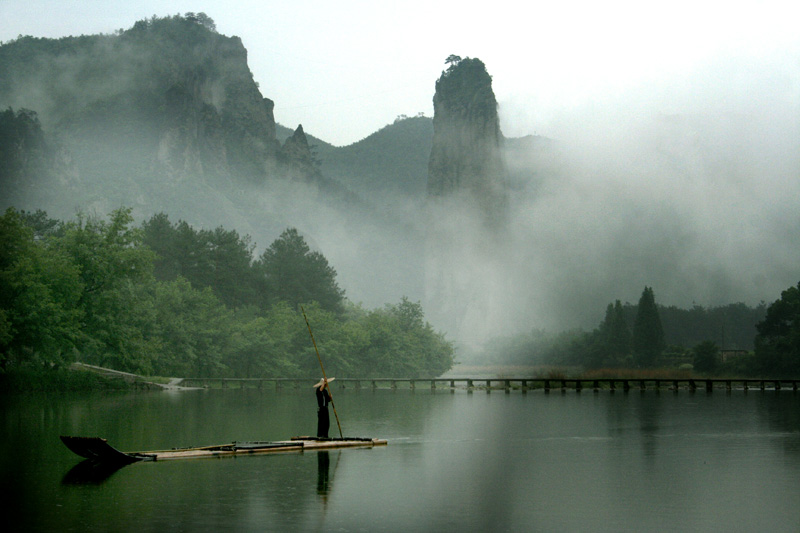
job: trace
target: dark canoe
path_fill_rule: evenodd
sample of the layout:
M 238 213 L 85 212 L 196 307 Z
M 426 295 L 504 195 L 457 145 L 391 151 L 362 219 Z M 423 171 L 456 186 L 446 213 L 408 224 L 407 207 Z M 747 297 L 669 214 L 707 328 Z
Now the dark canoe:
M 346 438 L 320 439 L 313 437 L 294 437 L 288 441 L 240 442 L 210 446 L 139 452 L 122 452 L 110 445 L 105 438 L 93 437 L 83 437 L 61 436 L 62 442 L 74 453 L 91 461 L 121 464 L 128 464 L 140 461 L 157 461 L 209 457 L 220 457 L 241 455 L 310 450 L 318 450 L 353 447 L 368 447 L 386 445 L 387 441 L 383 439 L 350 437 Z

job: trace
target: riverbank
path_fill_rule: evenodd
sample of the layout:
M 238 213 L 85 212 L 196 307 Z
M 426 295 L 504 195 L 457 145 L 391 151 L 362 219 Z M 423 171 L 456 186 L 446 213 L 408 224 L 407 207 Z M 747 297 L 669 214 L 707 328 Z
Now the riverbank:
M 74 370 L 66 368 L 45 368 L 22 367 L 9 369 L 0 372 L 0 393 L 55 392 L 102 391 L 114 390 L 119 391 L 134 389 L 134 384 L 121 379 L 102 375 L 97 373 L 84 370 Z

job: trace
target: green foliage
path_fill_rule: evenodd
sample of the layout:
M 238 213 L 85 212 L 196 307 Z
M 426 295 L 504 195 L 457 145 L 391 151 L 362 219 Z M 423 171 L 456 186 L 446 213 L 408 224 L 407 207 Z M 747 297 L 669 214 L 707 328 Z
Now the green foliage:
M 590 332 L 575 330 L 556 334 L 537 330 L 511 337 L 494 340 L 486 346 L 484 359 L 494 364 L 528 365 L 537 364 L 572 365 L 587 368 L 629 368 L 641 363 L 634 361 L 631 328 L 638 314 L 638 306 L 616 302 L 607 306 L 605 317 L 598 327 Z M 692 360 L 695 352 L 687 347 L 703 345 L 706 340 L 718 347 L 723 339 L 726 347 L 746 348 L 752 345 L 752 338 L 747 339 L 747 335 L 755 336 L 755 325 L 765 314 L 764 304 L 752 308 L 740 303 L 711 308 L 696 306 L 687 310 L 674 307 L 657 307 L 658 315 L 663 318 L 665 346 L 651 362 L 651 366 L 664 365 L 674 367 Z M 719 361 L 714 372 L 742 376 L 754 375 L 760 372 L 753 356 L 740 356 L 726 362 Z
M 153 337 L 158 340 L 159 349 L 154 358 L 154 372 L 159 375 L 212 377 L 225 374 L 227 369 L 224 362 L 229 353 L 236 329 L 233 313 L 216 298 L 210 288 L 199 290 L 193 289 L 185 279 L 180 278 L 174 281 L 155 284 L 154 302 L 156 310 Z
M 12 192 L 10 186 L 20 179 L 24 178 L 27 173 L 32 170 L 31 166 L 42 162 L 46 157 L 48 152 L 39 120 L 36 112 L 26 109 L 21 109 L 16 112 L 9 108 L 0 113 L 0 192 L 5 196 Z
M 740 302 L 721 306 L 707 308 L 697 305 L 689 309 L 680 309 L 674 306 L 664 307 L 659 305 L 659 313 L 663 326 L 666 343 L 689 347 L 705 340 L 714 340 L 721 349 L 736 349 L 751 350 L 756 333 L 756 324 L 764 318 L 767 307 L 762 303 L 754 307 L 750 307 Z M 629 306 L 625 311 L 631 322 L 636 311 L 635 306 Z
M 693 369 L 699 372 L 709 374 L 715 372 L 719 365 L 719 347 L 712 341 L 705 341 L 695 346 L 692 351 L 693 361 Z
M 16 210 L 8 209 L 0 219 L 0 319 L 0 363 L 4 368 L 7 364 L 36 363 L 62 364 L 71 360 L 80 320 L 84 316 L 79 302 L 83 289 L 79 270 L 62 251 L 46 242 L 38 244 L 34 242 L 33 230 L 24 224 L 22 216 Z
M 619 299 L 613 304 L 608 304 L 604 320 L 601 324 L 595 342 L 595 348 L 592 352 L 594 356 L 588 366 L 592 367 L 616 367 L 628 364 L 627 357 L 631 354 L 632 338 L 625 317 L 623 308 Z
M 431 152 L 433 133 L 433 119 L 422 116 L 417 116 L 396 121 L 352 145 L 341 147 L 333 147 L 320 141 L 315 141 L 321 162 L 321 169 L 324 175 L 338 181 L 360 195 L 379 204 L 387 203 L 387 199 L 396 201 L 396 193 L 416 198 L 424 197 L 427 185 L 428 164 Z M 284 136 L 289 134 L 290 130 L 285 130 Z
M 640 367 L 644 368 L 652 366 L 665 347 L 664 333 L 652 288 L 645 286 L 639 301 L 633 329 L 632 344 L 635 363 Z
M 452 55 L 446 59 L 448 67 L 436 82 L 435 105 L 440 104 L 444 105 L 453 113 L 496 118 L 497 102 L 492 89 L 492 79 L 488 72 L 484 63 L 478 58 L 462 58 Z
M 296 352 L 294 347 L 295 339 L 301 339 L 304 333 L 303 324 L 299 322 L 297 312 L 293 310 L 284 302 L 278 302 L 269 309 L 265 316 L 256 316 L 240 325 L 232 341 L 231 352 L 228 363 L 234 375 L 245 377 L 279 377 L 296 376 L 301 374 L 298 358 L 292 355 Z
M 262 289 L 257 278 L 257 272 L 251 268 L 253 247 L 248 236 L 242 237 L 234 230 L 229 231 L 219 227 L 214 230 L 196 230 L 183 220 L 172 224 L 166 214 L 158 213 L 142 224 L 143 242 L 156 253 L 154 272 L 156 279 L 163 281 L 174 281 L 180 276 L 189 281 L 193 287 L 199 289 L 210 287 L 218 298 L 229 307 L 238 308 L 260 303 Z
M 452 54 L 445 59 L 445 63 L 451 66 L 457 65 L 462 59 L 461 57 L 457 55 Z
M 311 251 L 295 229 L 284 232 L 258 261 L 252 261 L 250 241 L 221 228 L 211 232 L 194 230 L 185 223 L 170 224 L 166 215 L 159 215 L 135 229 L 128 208 L 112 212 L 108 220 L 81 216 L 73 222 L 55 223 L 40 212 L 32 215 L 9 209 L 0 220 L 0 370 L 38 381 L 29 371 L 56 369 L 77 358 L 85 362 L 141 374 L 211 377 L 316 377 L 320 364 L 297 304 L 305 304 L 326 369 L 341 376 L 437 376 L 452 366 L 453 347 L 425 321 L 420 304 L 406 300 L 371 312 L 345 303 L 335 280 L 335 272 L 320 253 Z M 265 291 L 254 298 L 259 286 Z
M 760 372 L 758 361 L 752 351 L 744 355 L 732 358 L 730 360 L 719 363 L 718 367 L 717 374 L 736 376 L 757 376 Z
M 755 340 L 755 356 L 759 370 L 765 374 L 792 377 L 800 377 L 800 283 L 795 287 L 790 287 L 781 293 L 781 298 L 768 306 L 765 319 L 756 325 L 758 333 Z
M 53 248 L 68 257 L 77 270 L 81 288 L 78 306 L 84 317 L 76 348 L 83 354 L 84 361 L 130 371 L 147 370 L 147 347 L 140 324 L 145 319 L 138 315 L 142 311 L 139 286 L 152 280 L 153 253 L 142 243 L 140 230 L 131 227 L 132 219 L 129 209 L 119 209 L 111 213 L 108 222 L 96 217 L 79 216 L 77 220 L 64 224 L 63 235 L 52 240 Z
M 318 309 L 307 312 L 316 338 L 320 353 L 324 354 L 326 370 L 330 365 L 332 373 L 370 377 L 406 376 L 411 377 L 435 377 L 451 368 L 453 361 L 453 346 L 425 320 L 420 303 L 413 303 L 404 297 L 397 305 L 388 304 L 382 309 L 367 311 L 351 305 L 346 311 L 347 321 L 335 321 L 335 314 Z M 317 374 L 318 364 L 312 347 L 302 362 L 313 375 Z
M 344 294 L 336 282 L 336 273 L 321 253 L 312 251 L 295 228 L 289 228 L 282 233 L 259 258 L 256 268 L 267 284 L 267 291 L 279 300 L 287 302 L 295 309 L 301 304 L 317 301 L 324 309 L 337 313 L 341 313 Z

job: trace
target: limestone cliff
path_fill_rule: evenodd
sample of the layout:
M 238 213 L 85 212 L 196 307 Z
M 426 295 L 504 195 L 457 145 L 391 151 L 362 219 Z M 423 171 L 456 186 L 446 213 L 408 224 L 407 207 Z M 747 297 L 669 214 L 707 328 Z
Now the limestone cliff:
M 505 169 L 500 148 L 502 140 L 497 109 L 497 102 L 492 89 L 492 80 L 483 62 L 476 58 L 460 58 L 452 56 L 448 60 L 450 65 L 437 81 L 434 99 L 434 132 L 428 172 L 428 196 L 434 198 L 443 198 L 459 195 L 476 204 L 488 221 L 496 223 L 504 218 L 506 206 Z
M 158 180 L 180 181 L 189 178 L 210 182 L 240 179 L 263 181 L 266 174 L 274 170 L 280 145 L 276 139 L 272 100 L 263 97 L 247 65 L 247 53 L 239 38 L 217 34 L 210 19 L 188 15 L 141 20 L 128 30 L 109 35 L 71 37 L 55 40 L 24 37 L 0 47 L 0 107 L 35 110 L 47 135 L 61 139 L 74 156 L 78 171 L 88 180 L 116 178 L 123 180 L 149 175 Z
M 491 78 L 481 60 L 452 56 L 447 60 L 450 65 L 437 81 L 434 99 L 434 130 L 428 176 L 428 194 L 429 206 L 426 231 L 425 288 L 426 308 L 433 319 L 458 340 L 471 343 L 488 335 L 502 313 L 502 300 L 496 296 L 503 293 L 509 276 L 504 270 L 503 262 L 508 260 L 506 221 L 508 205 L 506 197 L 506 170 L 501 151 L 501 135 L 496 101 L 491 85 Z

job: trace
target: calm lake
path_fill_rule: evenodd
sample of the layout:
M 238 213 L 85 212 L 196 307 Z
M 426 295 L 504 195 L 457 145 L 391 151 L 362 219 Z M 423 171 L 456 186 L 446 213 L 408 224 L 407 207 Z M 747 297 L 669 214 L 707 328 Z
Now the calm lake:
M 313 388 L 297 390 L 222 390 L 9 397 L 1 398 L 3 507 L 14 531 L 665 531 L 800 531 L 800 394 L 790 391 L 654 391 L 608 392 L 484 391 L 332 389 L 344 435 L 388 438 L 386 447 L 133 464 L 92 478 L 73 468 L 82 461 L 63 446 L 58 435 L 102 436 L 120 450 L 132 451 L 206 445 L 249 440 L 281 440 L 296 435 L 314 434 L 316 419 Z M 331 435 L 338 434 L 332 412 Z

